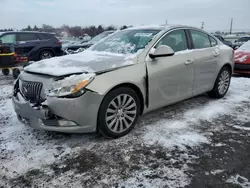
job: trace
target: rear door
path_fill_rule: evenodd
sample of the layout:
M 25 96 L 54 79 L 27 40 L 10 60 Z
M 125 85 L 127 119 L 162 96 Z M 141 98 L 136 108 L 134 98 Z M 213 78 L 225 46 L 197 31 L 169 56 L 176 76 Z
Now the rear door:
M 39 38 L 37 34 L 35 33 L 17 33 L 17 37 L 16 48 L 15 46 L 17 55 L 25 56 L 29 56 L 33 49 L 37 46 L 39 42 Z
M 197 30 L 189 29 L 190 38 L 191 38 L 193 45 L 195 58 L 194 65 L 195 72 L 194 76 L 194 80 L 193 93 L 195 95 L 211 90 L 214 84 L 214 81 L 217 73 L 216 72 L 219 63 L 220 57 L 220 51 L 217 45 L 217 41 L 212 37 L 204 32 Z

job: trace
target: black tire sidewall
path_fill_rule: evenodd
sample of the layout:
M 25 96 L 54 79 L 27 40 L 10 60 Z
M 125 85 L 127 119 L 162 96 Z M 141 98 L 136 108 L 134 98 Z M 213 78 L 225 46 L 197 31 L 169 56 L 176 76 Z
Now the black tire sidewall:
M 10 72 L 9 69 L 2 69 L 2 74 L 6 76 L 8 76 Z
M 116 138 L 121 137 L 129 133 L 134 127 L 137 121 L 138 117 L 140 113 L 140 100 L 138 96 L 135 91 L 129 88 L 125 87 L 120 87 L 122 88 L 118 88 L 111 91 L 105 96 L 101 104 L 98 115 L 98 122 L 97 120 L 98 131 L 102 133 L 104 136 L 112 138 Z M 137 113 L 134 121 L 132 125 L 125 131 L 121 133 L 115 133 L 111 131 L 108 127 L 106 123 L 106 113 L 108 106 L 112 100 L 121 94 L 127 94 L 131 96 L 135 100 L 137 108 Z
M 42 50 L 44 51 L 41 51 L 39 56 L 39 60 L 43 60 L 42 57 L 44 53 L 50 53 L 52 58 L 54 56 L 52 52 L 47 50 Z

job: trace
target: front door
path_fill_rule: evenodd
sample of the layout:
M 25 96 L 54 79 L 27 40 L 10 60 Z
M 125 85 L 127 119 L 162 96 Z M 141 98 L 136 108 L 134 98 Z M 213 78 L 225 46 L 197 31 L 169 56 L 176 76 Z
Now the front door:
M 194 69 L 193 65 L 194 59 L 193 52 L 188 50 L 188 45 L 187 40 L 186 33 L 184 29 L 180 29 L 171 31 L 161 38 L 159 42 L 150 50 L 153 50 L 161 45 L 166 45 L 172 48 L 175 52 L 174 56 L 164 57 L 160 57 L 153 59 L 147 57 L 146 61 L 148 74 L 149 86 L 149 108 L 152 109 L 161 107 L 171 103 L 176 102 L 181 100 L 192 96 L 193 83 L 194 75 Z

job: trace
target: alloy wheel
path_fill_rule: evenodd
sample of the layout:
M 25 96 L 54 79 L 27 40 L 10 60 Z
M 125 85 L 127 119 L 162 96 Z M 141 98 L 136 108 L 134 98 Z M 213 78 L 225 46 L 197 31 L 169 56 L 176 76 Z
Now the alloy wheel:
M 44 52 L 41 57 L 41 59 L 48 59 L 52 57 L 52 54 L 49 52 Z
M 106 118 L 105 116 L 107 126 L 110 130 L 115 133 L 120 133 L 126 131 L 132 125 L 136 118 L 137 110 L 137 106 L 135 101 L 134 98 L 127 94 L 120 94 L 109 103 L 106 113 Z
M 223 95 L 227 90 L 229 86 L 230 79 L 230 75 L 228 71 L 224 70 L 221 74 L 219 78 L 218 86 L 218 90 L 221 95 Z

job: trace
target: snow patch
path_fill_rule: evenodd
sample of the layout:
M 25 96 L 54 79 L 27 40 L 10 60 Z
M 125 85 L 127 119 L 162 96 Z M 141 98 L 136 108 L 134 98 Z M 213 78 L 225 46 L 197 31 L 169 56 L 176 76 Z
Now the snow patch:
M 235 61 L 242 62 L 243 62 L 247 59 L 248 55 L 245 55 L 239 58 L 238 57 L 238 56 L 235 57 Z
M 227 145 L 222 143 L 218 143 L 213 146 L 218 147 L 226 146 Z
M 250 131 L 250 127 L 247 127 L 234 125 L 233 127 L 237 129 L 248 131 Z
M 100 61 L 107 60 L 113 57 L 122 57 L 125 55 L 107 52 L 100 52 L 88 50 L 84 51 L 76 54 L 72 54 L 60 57 L 56 57 L 49 59 L 43 60 L 33 63 L 30 65 L 24 68 L 25 71 L 30 72 L 34 72 L 43 74 L 47 74 L 55 76 L 67 75 L 68 74 L 88 72 L 93 72 L 95 71 L 91 69 L 87 63 L 92 62 L 96 62 Z
M 188 146 L 193 147 L 200 144 L 201 143 L 207 143 L 209 142 L 205 136 L 191 129 L 189 129 L 188 120 L 178 120 L 174 121 L 168 121 L 170 122 L 163 121 L 159 122 L 155 125 L 154 126 L 150 125 L 150 129 L 144 136 L 144 140 L 147 144 L 151 145 L 158 144 L 165 147 L 165 148 L 172 149 L 176 146 L 180 149 L 185 150 L 187 145 Z
M 224 170 L 218 169 L 216 170 L 214 170 L 210 172 L 212 175 L 216 175 L 221 173 L 225 171 Z
M 238 173 L 236 176 L 231 176 L 227 181 L 226 179 L 226 183 L 230 183 L 241 186 L 243 188 L 250 188 L 250 183 L 248 179 L 244 177 L 239 175 Z
M 190 180 L 186 174 L 184 173 L 185 169 L 180 169 L 164 167 L 163 169 L 165 173 L 163 175 L 154 171 L 148 170 L 146 170 L 133 174 L 133 177 L 130 178 L 125 181 L 120 183 L 118 187 L 124 187 L 137 188 L 141 186 L 139 185 L 144 185 L 141 187 L 148 188 L 168 187 L 174 188 L 187 186 L 190 182 Z M 162 176 L 166 177 L 168 178 L 163 178 Z M 154 178 L 150 178 L 150 177 L 154 177 Z M 160 178 L 155 178 L 157 177 L 159 177 Z

